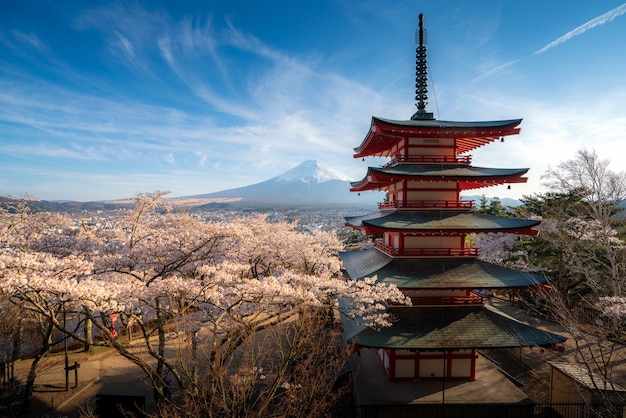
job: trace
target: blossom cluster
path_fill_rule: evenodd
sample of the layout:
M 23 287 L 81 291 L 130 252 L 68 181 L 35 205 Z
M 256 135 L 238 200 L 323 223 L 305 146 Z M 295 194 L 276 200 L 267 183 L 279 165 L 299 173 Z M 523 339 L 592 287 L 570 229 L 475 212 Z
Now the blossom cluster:
M 406 302 L 404 296 L 395 287 L 377 284 L 373 281 L 355 282 L 343 279 L 337 252 L 343 247 L 333 232 L 300 233 L 288 222 L 267 222 L 263 216 L 224 223 L 203 222 L 185 214 L 171 212 L 162 192 L 137 195 L 135 209 L 123 212 L 112 218 L 105 228 L 91 229 L 83 225 L 78 229 L 69 217 L 47 213 L 30 215 L 1 213 L 2 223 L 14 225 L 0 236 L 0 291 L 27 308 L 52 318 L 60 309 L 98 313 L 104 318 L 114 312 L 143 321 L 156 318 L 159 310 L 165 310 L 170 317 L 186 314 L 198 324 L 219 324 L 225 331 L 230 326 L 262 315 L 267 318 L 288 314 L 303 306 L 333 306 L 338 298 L 350 298 L 352 314 L 366 326 L 388 326 L 385 301 Z
M 616 296 L 608 296 L 604 297 L 600 297 L 596 304 L 596 308 L 598 309 L 607 317 L 620 322 L 626 317 L 626 297 Z

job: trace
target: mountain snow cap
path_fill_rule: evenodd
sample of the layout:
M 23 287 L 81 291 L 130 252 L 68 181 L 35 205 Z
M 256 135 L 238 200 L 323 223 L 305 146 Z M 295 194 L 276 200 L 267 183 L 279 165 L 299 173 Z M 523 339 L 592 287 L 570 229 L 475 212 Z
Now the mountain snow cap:
M 353 180 L 349 177 L 329 167 L 314 160 L 307 160 L 290 170 L 274 178 L 275 181 L 280 182 L 291 182 L 314 183 L 321 183 L 332 180 L 338 180 L 351 182 Z

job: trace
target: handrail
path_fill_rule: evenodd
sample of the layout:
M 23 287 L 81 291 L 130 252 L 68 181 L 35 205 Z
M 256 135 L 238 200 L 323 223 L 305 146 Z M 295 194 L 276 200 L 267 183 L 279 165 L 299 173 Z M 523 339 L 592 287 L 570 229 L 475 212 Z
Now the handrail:
M 410 201 L 396 201 L 380 202 L 378 205 L 379 209 L 424 209 L 428 208 L 445 209 L 472 209 L 474 204 L 474 200 L 412 200 Z
M 381 239 L 374 240 L 375 247 L 391 256 L 422 257 L 477 257 L 479 254 L 478 248 L 474 247 L 458 248 L 413 248 L 400 250 L 385 244 Z
M 472 159 L 472 155 L 460 156 L 430 156 L 426 155 L 418 156 L 411 156 L 397 155 L 392 158 L 392 160 L 385 164 L 383 167 L 387 167 L 402 163 L 438 164 L 445 163 L 452 164 L 470 164 Z
M 452 296 L 430 297 L 426 296 L 420 297 L 419 296 L 411 297 L 412 306 L 437 305 L 443 305 L 447 306 L 454 305 L 484 305 L 488 298 L 474 293 L 469 294 L 471 295 L 463 296 Z

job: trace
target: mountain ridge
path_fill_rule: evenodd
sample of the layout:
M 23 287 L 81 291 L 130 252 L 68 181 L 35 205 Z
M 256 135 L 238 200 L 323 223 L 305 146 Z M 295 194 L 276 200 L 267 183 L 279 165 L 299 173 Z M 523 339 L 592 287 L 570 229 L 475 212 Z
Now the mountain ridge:
M 378 192 L 350 193 L 352 179 L 336 170 L 314 160 L 306 160 L 289 170 L 270 179 L 249 185 L 210 193 L 168 198 L 174 206 L 189 209 L 209 210 L 222 209 L 245 210 L 310 209 L 347 209 L 352 208 L 375 212 L 377 203 L 384 200 L 384 194 Z M 80 211 L 105 211 L 133 207 L 132 198 L 91 202 L 59 201 L 44 201 L 34 202 L 34 206 L 40 210 L 73 212 Z M 504 197 L 500 202 L 505 206 L 519 206 L 521 201 Z M 482 196 L 476 195 L 463 195 L 463 199 L 474 200 L 477 206 Z M 486 198 L 489 203 L 494 198 Z
M 362 198 L 358 195 L 349 191 L 353 179 L 315 160 L 306 160 L 295 167 L 279 175 L 258 183 L 226 190 L 171 199 L 174 204 L 192 200 L 196 202 L 203 199 L 211 200 L 200 206 L 201 208 L 222 207 L 248 207 L 265 208 L 291 207 L 295 208 L 370 207 L 383 198 L 374 193 Z

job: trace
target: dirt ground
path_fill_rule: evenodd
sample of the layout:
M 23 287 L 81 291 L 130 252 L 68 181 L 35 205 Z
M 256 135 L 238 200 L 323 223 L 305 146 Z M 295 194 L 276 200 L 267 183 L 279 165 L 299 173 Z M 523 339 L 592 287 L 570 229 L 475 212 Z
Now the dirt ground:
M 23 397 L 23 386 L 8 388 L 0 397 L 0 417 L 64 417 L 71 418 L 81 416 L 80 404 L 84 408 L 92 402 L 96 393 L 106 393 L 108 387 L 123 388 L 124 392 L 141 394 L 146 396 L 148 407 L 151 394 L 147 385 L 143 382 L 136 366 L 121 357 L 112 349 L 99 348 L 92 353 L 73 352 L 69 357 L 69 364 L 79 363 L 80 367 L 78 371 L 79 383 L 76 388 L 73 371 L 69 374 L 69 390 L 65 392 L 64 353 L 52 355 L 43 359 L 38 372 L 31 411 L 27 414 L 21 413 L 20 402 Z M 537 348 L 480 350 L 480 354 L 490 361 L 536 403 L 547 403 L 550 383 L 550 367 L 547 361 L 556 361 L 581 362 L 581 352 L 589 353 L 597 342 L 576 343 L 559 325 L 536 316 L 522 308 L 511 304 L 508 300 L 497 299 L 493 303 L 495 307 L 527 324 L 567 336 L 564 352 L 558 352 Z M 616 343 L 613 348 L 613 382 L 626 387 L 626 345 Z M 15 377 L 21 384 L 25 381 L 31 361 L 23 360 L 15 363 Z
M 70 366 L 79 365 L 77 373 L 70 369 L 68 376 L 68 390 L 66 390 L 65 373 L 65 359 L 63 353 L 57 353 L 44 358 L 40 362 L 33 392 L 32 404 L 28 412 L 22 411 L 22 403 L 24 396 L 24 384 L 33 360 L 21 360 L 16 362 L 14 366 L 15 380 L 20 384 L 7 388 L 0 401 L 0 417 L 22 417 L 26 418 L 53 417 L 64 417 L 68 418 L 88 415 L 88 409 L 93 409 L 92 400 L 94 392 L 101 390 L 101 385 L 107 374 L 121 371 L 120 366 L 136 373 L 135 366 L 126 363 L 125 359 L 121 359 L 113 348 L 98 348 L 91 353 L 79 352 L 70 352 L 68 357 Z

